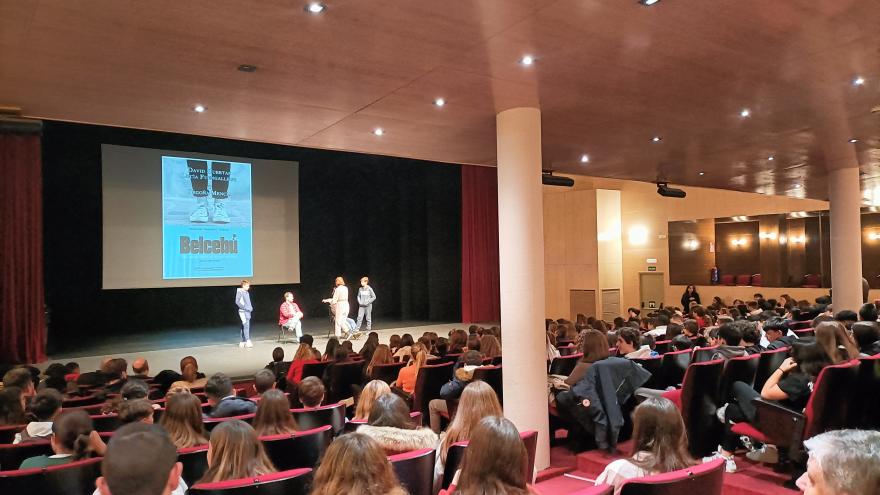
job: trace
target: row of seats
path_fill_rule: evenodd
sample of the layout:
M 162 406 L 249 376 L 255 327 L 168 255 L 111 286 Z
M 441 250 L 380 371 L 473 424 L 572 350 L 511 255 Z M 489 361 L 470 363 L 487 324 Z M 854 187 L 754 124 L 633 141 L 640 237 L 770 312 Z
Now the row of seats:
M 719 285 L 728 286 L 754 286 L 758 287 L 762 286 L 762 276 L 759 272 L 755 274 L 743 274 L 735 275 L 729 274 L 721 275 L 719 281 Z M 820 274 L 806 274 L 801 278 L 800 287 L 807 288 L 820 288 L 822 283 Z

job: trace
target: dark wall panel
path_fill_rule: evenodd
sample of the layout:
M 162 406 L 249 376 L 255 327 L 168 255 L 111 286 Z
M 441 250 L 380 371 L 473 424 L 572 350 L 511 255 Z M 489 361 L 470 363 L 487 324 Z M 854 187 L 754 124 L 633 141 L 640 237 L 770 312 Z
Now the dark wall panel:
M 716 262 L 720 273 L 726 275 L 751 275 L 760 271 L 760 260 L 759 223 L 756 221 L 746 222 L 718 223 L 715 226 L 716 252 Z M 733 240 L 745 240 L 745 245 L 734 245 Z

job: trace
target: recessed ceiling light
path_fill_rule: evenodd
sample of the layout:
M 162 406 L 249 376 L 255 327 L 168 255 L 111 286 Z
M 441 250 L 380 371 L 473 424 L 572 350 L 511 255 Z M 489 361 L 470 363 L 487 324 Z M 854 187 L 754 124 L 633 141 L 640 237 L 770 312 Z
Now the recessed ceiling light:
M 583 154 L 582 156 L 581 154 L 580 161 L 582 163 L 589 163 L 590 160 L 588 155 L 587 154 Z
M 705 174 L 705 172 L 704 171 L 700 171 L 699 174 L 700 176 L 704 176 Z
M 255 72 L 258 68 L 254 65 L 246 64 L 242 64 L 238 66 L 237 70 L 243 72 L 247 73 L 251 73 Z
M 855 86 L 863 86 L 866 82 L 864 78 L 860 76 L 854 78 L 852 84 Z
M 858 139 L 854 138 L 850 138 L 848 142 L 852 144 L 857 143 L 858 141 Z
M 434 100 L 434 102 L 435 106 L 439 107 L 443 107 L 446 103 L 445 99 L 441 97 L 439 97 Z
M 530 55 L 525 55 L 520 59 L 520 63 L 525 66 L 530 66 L 534 64 L 535 60 L 534 56 Z
M 662 139 L 660 136 L 655 136 L 652 138 L 652 142 L 657 143 L 663 140 Z
M 774 161 L 775 159 L 775 157 L 771 155 L 766 159 L 769 161 Z
M 377 136 L 383 136 L 384 134 L 384 129 L 380 128 L 376 128 L 373 130 L 373 134 Z
M 312 14 L 320 14 L 326 9 L 325 5 L 319 2 L 309 2 L 305 7 L 306 11 Z
M 660 0 L 638 0 L 640 4 L 644 5 L 645 6 L 652 6 L 658 3 L 659 3 Z
M 751 113 L 750 109 L 746 108 L 745 108 L 741 110 L 740 115 L 742 118 L 746 118 L 750 117 Z
M 193 111 L 194 111 L 198 113 L 202 113 L 207 109 L 201 104 L 196 104 L 195 106 L 194 104 Z

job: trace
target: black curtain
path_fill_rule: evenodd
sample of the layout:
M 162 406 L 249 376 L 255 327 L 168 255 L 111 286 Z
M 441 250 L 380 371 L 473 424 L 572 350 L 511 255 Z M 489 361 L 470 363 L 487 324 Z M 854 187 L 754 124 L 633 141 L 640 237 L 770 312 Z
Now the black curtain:
M 373 318 L 418 321 L 460 321 L 461 225 L 460 166 L 422 161 L 166 133 L 46 121 L 43 142 L 45 272 L 47 305 L 50 313 L 49 348 L 66 347 L 79 339 L 112 337 L 116 332 L 157 331 L 211 325 L 236 325 L 232 287 L 101 290 L 102 205 L 101 200 L 101 143 L 299 162 L 300 258 L 301 284 L 251 287 L 255 309 L 254 318 L 256 322 L 276 320 L 282 291 L 293 290 L 308 316 L 326 317 L 327 307 L 319 301 L 329 296 L 335 276 L 344 276 L 353 296 L 361 275 L 368 275 L 378 296 Z

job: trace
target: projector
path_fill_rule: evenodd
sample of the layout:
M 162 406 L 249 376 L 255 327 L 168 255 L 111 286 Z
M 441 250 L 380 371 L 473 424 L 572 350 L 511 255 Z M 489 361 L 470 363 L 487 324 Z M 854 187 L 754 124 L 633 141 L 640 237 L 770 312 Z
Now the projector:
M 542 171 L 542 184 L 550 186 L 573 187 L 574 185 L 574 181 L 572 178 L 559 176 L 554 176 L 552 170 L 548 171 Z
M 657 183 L 657 193 L 663 197 L 682 198 L 686 198 L 686 192 L 683 190 L 675 188 L 670 188 L 667 183 Z

